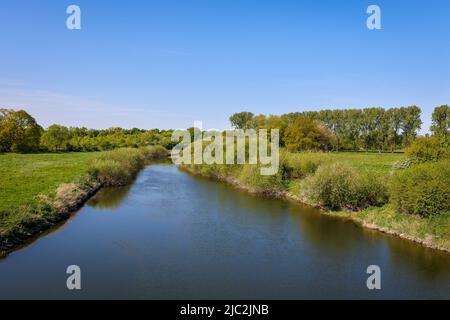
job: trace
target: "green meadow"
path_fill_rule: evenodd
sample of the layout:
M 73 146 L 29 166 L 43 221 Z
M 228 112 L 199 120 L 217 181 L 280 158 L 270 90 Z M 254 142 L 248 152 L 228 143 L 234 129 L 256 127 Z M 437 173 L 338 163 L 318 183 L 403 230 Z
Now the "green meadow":
M 13 211 L 22 205 L 34 202 L 39 194 L 47 194 L 54 191 L 60 184 L 71 182 L 84 175 L 87 174 L 90 161 L 99 155 L 98 151 L 89 153 L 72 153 L 50 154 L 0 154 L 0 211 Z

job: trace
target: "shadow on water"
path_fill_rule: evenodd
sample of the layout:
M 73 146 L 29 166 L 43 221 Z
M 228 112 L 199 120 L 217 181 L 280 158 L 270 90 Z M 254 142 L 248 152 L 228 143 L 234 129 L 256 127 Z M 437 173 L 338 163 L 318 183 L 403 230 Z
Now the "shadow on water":
M 213 299 L 286 298 L 447 298 L 450 273 L 448 256 L 407 241 L 362 228 L 351 221 L 336 217 L 320 214 L 319 210 L 292 202 L 248 194 L 229 185 L 181 173 L 168 161 L 158 161 L 158 165 L 145 168 L 137 177 L 132 186 L 104 189 L 91 199 L 72 222 L 46 238 L 0 262 L 0 297 L 62 297 L 73 298 L 72 293 L 64 289 L 66 265 L 77 263 L 86 270 L 84 280 L 91 288 L 81 293 L 83 298 L 209 298 Z M 376 295 L 366 289 L 366 268 L 373 264 L 379 265 L 383 271 L 383 291 Z M 26 268 L 33 264 L 33 273 Z
M 120 207 L 122 203 L 127 197 L 136 181 L 139 177 L 139 174 L 130 185 L 121 187 L 114 187 L 104 188 L 97 192 L 97 194 L 88 201 L 87 201 L 86 205 L 93 208 L 98 209 L 114 209 Z M 162 159 L 158 160 L 152 160 L 148 165 L 172 165 L 172 162 L 168 159 Z
M 131 189 L 131 186 L 127 186 L 123 187 L 105 188 L 101 190 L 92 198 L 87 202 L 87 206 L 97 209 L 111 209 L 118 208 L 129 193 Z
M 293 219 L 298 226 L 300 232 L 309 240 L 308 243 L 316 249 L 324 254 L 334 254 L 338 253 L 343 257 L 352 250 L 365 247 L 365 250 L 382 250 L 385 254 L 387 259 L 394 263 L 431 280 L 436 280 L 442 278 L 448 280 L 450 264 L 448 265 L 449 258 L 447 254 L 434 249 L 428 248 L 416 243 L 377 231 L 363 228 L 353 221 L 322 214 L 316 209 L 293 203 L 289 205 L 289 211 Z
M 412 243 L 408 241 L 388 236 L 389 254 L 390 252 L 389 258 L 397 264 L 401 264 L 404 268 L 408 268 L 413 272 L 418 273 L 427 278 L 432 280 L 445 279 L 449 274 L 450 266 L 448 263 L 449 259 L 448 254 L 439 251 L 424 247 L 418 244 Z

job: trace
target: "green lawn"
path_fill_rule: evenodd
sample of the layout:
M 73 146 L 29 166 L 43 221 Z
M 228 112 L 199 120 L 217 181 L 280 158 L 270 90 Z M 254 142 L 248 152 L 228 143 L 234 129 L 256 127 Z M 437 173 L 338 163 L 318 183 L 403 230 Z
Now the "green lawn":
M 348 164 L 352 167 L 361 172 L 374 174 L 378 176 L 385 176 L 391 172 L 395 163 L 407 158 L 404 154 L 379 153 L 351 152 L 315 153 L 304 152 L 306 153 L 287 153 L 287 158 L 292 160 L 297 163 L 312 161 L 314 163 L 322 165 L 322 164 L 339 162 Z
M 331 153 L 330 155 L 332 159 L 348 163 L 358 170 L 375 173 L 381 175 L 385 175 L 389 173 L 392 169 L 394 163 L 398 161 L 404 160 L 406 156 L 402 154 L 397 154 L 385 153 L 381 154 L 377 153 L 363 153 L 341 152 L 339 153 Z
M 32 203 L 37 195 L 49 193 L 53 191 L 62 183 L 70 182 L 87 173 L 88 162 L 99 154 L 97 153 L 65 153 L 63 154 L 29 154 L 25 155 L 17 154 L 0 154 L 0 212 L 13 210 L 24 204 Z

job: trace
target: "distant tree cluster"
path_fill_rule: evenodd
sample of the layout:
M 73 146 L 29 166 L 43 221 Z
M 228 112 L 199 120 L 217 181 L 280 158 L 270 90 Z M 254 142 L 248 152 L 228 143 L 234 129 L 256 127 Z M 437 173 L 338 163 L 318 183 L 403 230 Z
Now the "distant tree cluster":
M 0 109 L 0 152 L 34 152 L 39 150 L 40 144 L 40 138 L 43 131 L 42 127 L 37 124 L 36 120 L 23 110 L 17 111 L 6 109 Z
M 233 126 L 240 129 L 253 128 L 280 129 L 281 143 L 289 149 L 295 151 L 307 149 L 334 150 L 368 150 L 391 151 L 405 148 L 413 142 L 422 125 L 420 108 L 416 106 L 388 109 L 378 108 L 338 110 L 327 110 L 308 112 L 299 112 L 276 116 L 254 115 L 248 112 L 239 113 L 232 116 L 229 120 Z M 443 130 L 443 122 L 448 120 L 444 115 L 444 110 L 440 110 L 436 118 L 435 130 Z
M 46 151 L 53 152 L 78 151 L 100 151 L 126 147 L 139 147 L 151 145 L 161 145 L 170 150 L 175 144 L 171 141 L 172 130 L 160 130 L 156 129 L 150 130 L 113 128 L 101 130 L 73 127 L 67 127 L 59 125 L 52 125 L 46 130 L 37 124 L 36 120 L 23 110 L 16 111 L 7 109 L 0 109 L 0 152 L 17 152 L 21 153 Z
M 44 144 L 49 151 L 98 151 L 111 150 L 119 148 L 129 147 L 136 148 L 151 145 L 161 145 L 168 149 L 172 148 L 174 144 L 171 140 L 172 134 L 172 130 L 160 130 L 156 129 L 148 130 L 144 130 L 135 128 L 131 129 L 123 129 L 119 127 L 101 130 L 73 127 L 67 128 L 55 125 L 48 128 L 43 135 L 41 142 L 48 140 L 51 144 Z M 50 139 L 46 138 L 48 134 Z

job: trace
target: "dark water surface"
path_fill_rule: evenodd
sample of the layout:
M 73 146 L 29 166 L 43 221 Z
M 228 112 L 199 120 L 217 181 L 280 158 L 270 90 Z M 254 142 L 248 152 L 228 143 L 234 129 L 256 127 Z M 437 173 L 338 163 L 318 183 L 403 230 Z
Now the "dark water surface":
M 159 164 L 144 169 L 132 187 L 103 190 L 62 227 L 0 261 L 0 298 L 77 298 L 220 299 L 379 298 L 450 298 L 450 256 L 409 242 L 363 229 L 347 221 L 318 214 L 315 209 L 305 208 L 296 204 L 249 195 L 223 184 L 192 177 L 177 170 L 175 166 Z M 73 292 L 66 289 L 66 268 L 70 265 L 79 265 L 82 273 L 82 291 Z M 380 265 L 382 273 L 382 291 L 369 291 L 366 286 L 366 270 L 369 265 Z

